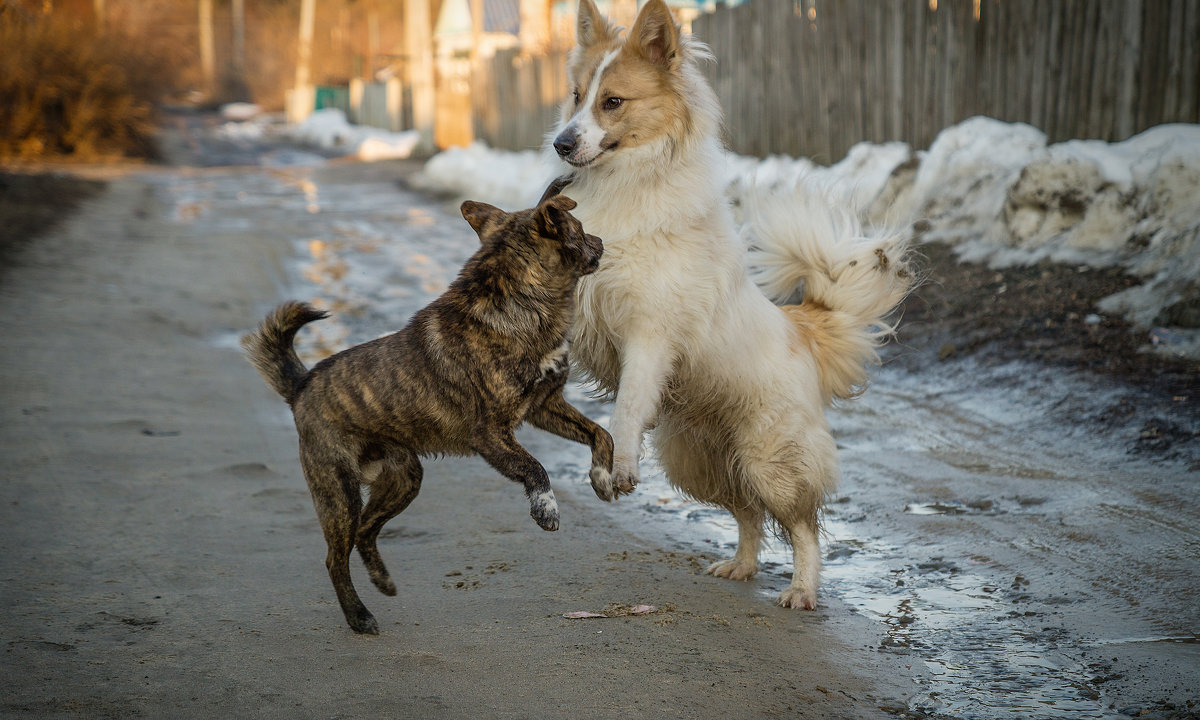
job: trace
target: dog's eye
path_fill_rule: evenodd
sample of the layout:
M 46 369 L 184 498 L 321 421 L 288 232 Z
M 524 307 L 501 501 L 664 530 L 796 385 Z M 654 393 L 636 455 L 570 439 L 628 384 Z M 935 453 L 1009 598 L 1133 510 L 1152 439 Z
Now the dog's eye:
M 609 97 L 604 102 L 602 107 L 606 110 L 615 110 L 623 104 L 623 99 L 618 97 Z
M 579 104 L 581 99 L 580 94 L 577 90 L 573 90 L 572 93 L 575 105 Z

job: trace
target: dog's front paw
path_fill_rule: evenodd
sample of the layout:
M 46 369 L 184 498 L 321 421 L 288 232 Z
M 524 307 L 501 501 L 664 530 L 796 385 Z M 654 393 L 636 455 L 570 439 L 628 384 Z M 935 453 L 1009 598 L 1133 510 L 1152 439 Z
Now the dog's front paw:
M 552 490 L 537 494 L 530 498 L 531 510 L 530 515 L 542 529 L 548 531 L 556 531 L 559 527 L 560 518 L 556 499 Z
M 634 490 L 639 482 L 639 478 L 637 466 L 633 465 L 632 467 L 615 467 L 612 478 L 613 498 L 631 494 Z
M 607 502 L 614 500 L 613 489 L 613 481 L 612 474 L 605 468 L 598 466 L 593 466 L 590 472 L 590 480 L 594 491 L 599 498 Z

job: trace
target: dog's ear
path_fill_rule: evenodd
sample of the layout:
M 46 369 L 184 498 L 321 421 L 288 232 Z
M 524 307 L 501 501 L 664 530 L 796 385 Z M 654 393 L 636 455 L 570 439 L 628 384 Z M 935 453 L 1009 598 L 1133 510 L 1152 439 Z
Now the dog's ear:
M 628 36 L 627 46 L 644 59 L 665 69 L 674 69 L 681 45 L 681 32 L 664 0 L 649 0 L 638 14 L 633 27 Z
M 579 0 L 576 30 L 576 39 L 578 46 L 586 48 L 597 44 L 610 42 L 616 38 L 616 31 L 606 18 L 600 13 L 592 0 Z
M 483 236 L 483 230 L 488 221 L 499 216 L 501 217 L 505 215 L 504 211 L 485 203 L 467 200 L 463 202 L 460 209 L 463 216 L 480 237 L 482 242 Z
M 569 212 L 577 207 L 576 201 L 566 195 L 556 194 L 547 198 L 541 205 L 551 205 L 561 210 Z
M 576 201 L 564 195 L 555 195 L 536 207 L 535 215 L 538 233 L 544 237 L 566 240 L 571 231 L 582 232 L 578 222 L 569 212 L 576 207 Z

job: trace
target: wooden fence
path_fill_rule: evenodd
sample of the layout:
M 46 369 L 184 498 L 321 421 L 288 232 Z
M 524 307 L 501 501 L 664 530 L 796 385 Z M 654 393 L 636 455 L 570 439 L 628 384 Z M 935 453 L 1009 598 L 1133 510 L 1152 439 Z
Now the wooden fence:
M 541 146 L 545 134 L 553 128 L 558 118 L 558 107 L 567 93 L 566 58 L 565 51 L 536 56 L 521 55 L 517 50 L 504 50 L 497 53 L 491 63 L 480 64 L 472 78 L 474 131 L 476 137 L 495 147 L 516 150 L 535 149 Z
M 1074 138 L 1122 139 L 1164 122 L 1200 122 L 1200 0 L 751 0 L 694 19 L 691 32 L 711 47 L 718 60 L 705 68 L 725 111 L 730 149 L 740 153 L 762 156 L 777 153 L 809 157 L 824 163 L 836 162 L 856 142 L 902 140 L 918 148 L 927 148 L 939 131 L 976 114 L 1029 123 L 1045 131 L 1052 141 Z M 502 52 L 475 76 L 475 135 L 495 146 L 512 149 L 536 148 L 555 120 L 556 106 L 566 92 L 563 56 L 527 57 Z

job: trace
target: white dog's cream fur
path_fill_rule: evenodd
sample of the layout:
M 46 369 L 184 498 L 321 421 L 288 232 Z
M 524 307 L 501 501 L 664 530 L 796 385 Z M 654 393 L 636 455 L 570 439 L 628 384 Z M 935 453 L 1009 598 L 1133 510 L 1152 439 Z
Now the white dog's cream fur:
M 754 220 L 746 242 L 738 239 L 723 188 L 719 104 L 696 64 L 711 57 L 706 47 L 677 29 L 663 0 L 648 1 L 625 37 L 587 0 L 580 0 L 576 47 L 568 63 L 574 92 L 565 102 L 553 144 L 572 176 L 564 192 L 578 203 L 574 213 L 589 232 L 604 238 L 605 252 L 598 271 L 579 282 L 571 357 L 601 389 L 616 396 L 611 428 L 615 446 L 614 473 L 592 473 L 594 490 L 606 500 L 634 490 L 643 432 L 654 427 L 654 444 L 670 482 L 694 498 L 730 509 L 739 524 L 739 545 L 733 558 L 711 566 L 712 574 L 739 580 L 753 576 L 767 518 L 777 522 L 794 547 L 794 578 L 778 601 L 788 607 L 815 608 L 821 561 L 818 540 L 818 510 L 838 480 L 835 446 L 823 410 L 834 397 L 851 397 L 862 389 L 878 341 L 892 330 L 883 320 L 912 285 L 903 261 L 907 245 L 898 237 L 863 238 L 852 213 L 833 211 L 828 202 L 805 189 L 777 194 L 749 211 Z M 803 284 L 804 302 L 778 308 L 763 292 L 784 300 Z M 747 243 L 753 247 L 754 277 L 747 268 Z

